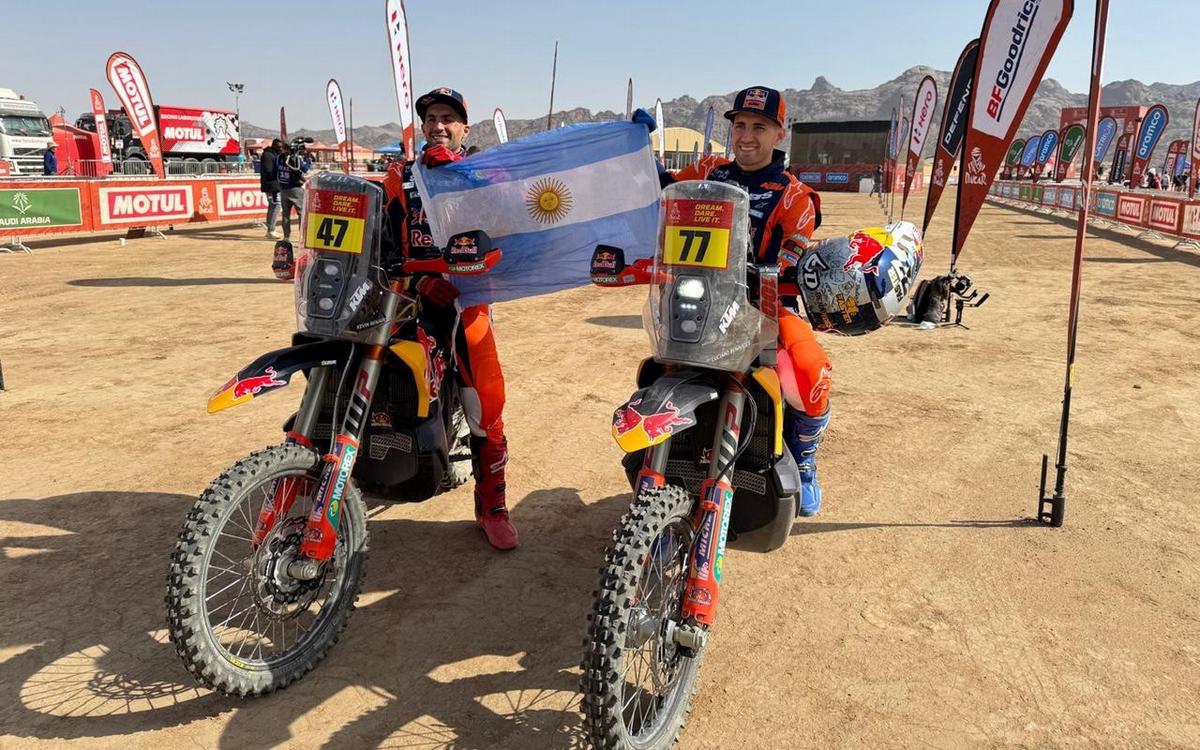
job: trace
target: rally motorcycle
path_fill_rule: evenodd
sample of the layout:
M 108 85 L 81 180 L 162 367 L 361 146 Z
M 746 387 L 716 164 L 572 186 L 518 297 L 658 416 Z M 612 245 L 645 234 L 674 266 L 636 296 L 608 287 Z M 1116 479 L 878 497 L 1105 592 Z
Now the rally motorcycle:
M 854 335 L 873 331 L 897 315 L 922 261 L 921 235 L 915 226 L 904 222 L 814 244 L 782 279 L 777 266 L 752 265 L 747 193 L 736 185 L 693 180 L 666 187 L 663 197 L 656 255 L 627 265 L 622 249 L 598 245 L 592 259 L 592 282 L 601 286 L 650 285 L 650 292 L 643 316 L 654 354 L 642 363 L 637 378 L 638 390 L 613 414 L 612 435 L 626 454 L 622 464 L 635 495 L 607 550 L 592 611 L 583 664 L 582 703 L 588 736 L 596 748 L 668 749 L 677 737 L 690 706 L 715 615 L 727 547 L 767 553 L 784 545 L 798 516 L 800 471 L 783 438 L 784 404 L 802 407 L 788 353 L 777 348 L 780 299 L 799 298 L 814 329 Z
M 386 258 L 383 249 L 390 246 L 381 189 L 363 178 L 324 172 L 308 182 L 302 236 L 306 250 L 296 261 L 295 302 L 299 329 L 292 346 L 266 354 L 240 371 L 208 400 L 209 413 L 236 406 L 286 386 L 297 371 L 307 380 L 297 411 L 284 423 L 285 441 L 240 459 L 212 482 L 189 513 L 172 556 L 167 598 L 170 638 L 189 671 L 206 686 L 236 696 L 261 695 L 287 686 L 313 669 L 339 638 L 359 592 L 369 550 L 363 489 L 384 500 L 415 503 L 454 488 L 470 478 L 469 430 L 456 379 L 451 343 L 458 315 L 454 308 L 423 308 L 418 295 L 406 292 L 406 282 L 415 272 L 474 274 L 487 272 L 501 258 L 484 232 L 456 234 L 438 257 L 403 261 Z

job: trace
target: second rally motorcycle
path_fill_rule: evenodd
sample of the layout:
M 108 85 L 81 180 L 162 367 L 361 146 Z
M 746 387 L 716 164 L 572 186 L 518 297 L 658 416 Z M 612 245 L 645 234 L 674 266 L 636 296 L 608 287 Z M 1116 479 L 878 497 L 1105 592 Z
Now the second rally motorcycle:
M 805 252 L 793 277 L 780 278 L 778 266 L 752 265 L 748 194 L 738 186 L 691 180 L 664 189 L 657 256 L 626 265 L 622 249 L 599 245 L 592 259 L 592 282 L 602 286 L 650 285 L 644 319 L 654 352 L 637 373 L 638 390 L 613 414 L 612 435 L 627 455 L 622 463 L 635 495 L 607 550 L 594 603 L 583 662 L 582 704 L 588 736 L 595 748 L 658 750 L 672 746 L 689 711 L 725 572 L 726 547 L 769 553 L 785 544 L 797 514 L 801 481 L 798 465 L 786 447 L 782 431 L 785 403 L 800 405 L 795 380 L 785 351 L 777 351 L 779 300 L 796 295 L 815 329 L 854 335 L 877 329 L 897 315 L 922 262 L 921 235 L 915 226 L 903 222 L 817 243 Z
M 367 515 L 361 489 L 382 499 L 403 502 L 421 501 L 462 484 L 470 477 L 469 428 L 460 398 L 451 346 L 457 313 L 453 308 L 427 309 L 404 283 L 415 273 L 479 274 L 488 271 L 501 257 L 482 231 L 455 235 L 441 255 L 412 261 L 388 258 L 382 188 L 359 177 L 321 172 L 309 182 L 302 234 L 306 251 L 296 259 L 295 303 L 299 330 L 290 347 L 268 353 L 241 370 L 209 399 L 208 411 L 220 411 L 286 386 L 298 371 L 307 379 L 297 412 L 284 425 L 285 441 L 239 460 L 212 482 L 189 512 L 172 556 L 167 598 L 170 639 L 188 669 L 204 685 L 234 696 L 260 695 L 285 687 L 311 670 L 337 641 L 360 590 L 368 551 Z

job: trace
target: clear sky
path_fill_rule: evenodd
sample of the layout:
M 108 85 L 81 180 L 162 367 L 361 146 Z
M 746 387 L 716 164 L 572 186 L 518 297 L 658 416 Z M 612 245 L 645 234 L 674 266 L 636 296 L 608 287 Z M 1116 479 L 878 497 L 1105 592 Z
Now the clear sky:
M 624 110 L 626 79 L 634 78 L 636 105 L 651 107 L 655 98 L 724 93 L 752 84 L 806 89 L 819 74 L 844 89 L 870 88 L 917 64 L 951 70 L 965 41 L 979 34 L 986 0 L 779 0 L 667 2 L 496 0 L 492 2 L 407 0 L 416 93 L 447 84 L 467 95 L 472 121 L 486 119 L 497 105 L 511 118 L 539 117 L 547 112 L 554 41 L 560 41 L 555 107 Z M 142 0 L 66 0 L 53 4 L 3 0 L 6 31 L 0 61 L 0 84 L 39 102 L 48 114 L 64 106 L 70 122 L 87 107 L 87 88 L 96 87 L 113 107 L 117 98 L 103 78 L 106 58 L 118 48 L 134 55 L 144 67 L 157 103 L 233 108 L 225 81 L 243 82 L 242 118 L 261 126 L 275 127 L 280 105 L 287 105 L 289 128 L 330 128 L 323 90 L 329 77 L 339 78 L 345 97 L 354 99 L 355 125 L 377 125 L 398 119 L 384 24 L 384 0 L 358 0 L 245 3 L 222 0 L 153 3 Z M 1200 28 L 1200 0 L 1115 0 L 1110 12 L 1105 81 L 1135 78 L 1145 82 L 1188 83 L 1200 79 L 1200 67 L 1179 30 Z M 1048 73 L 1074 92 L 1087 90 L 1095 0 L 1077 0 L 1074 17 Z

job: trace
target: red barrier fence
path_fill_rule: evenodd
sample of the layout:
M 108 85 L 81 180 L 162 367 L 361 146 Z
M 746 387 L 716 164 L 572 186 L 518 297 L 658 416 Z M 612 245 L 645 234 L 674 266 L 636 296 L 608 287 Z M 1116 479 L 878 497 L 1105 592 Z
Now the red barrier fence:
M 1106 187 L 1093 190 L 1091 201 L 1091 215 L 1094 220 L 1110 222 L 1152 231 L 1184 241 L 1200 241 L 1200 200 L 1188 201 L 1183 194 L 1158 191 L 1132 191 L 1116 188 Z M 1074 214 L 1080 209 L 1083 191 L 1080 185 L 1002 181 L 996 181 L 991 188 L 989 197 Z
M 110 181 L 68 180 L 0 181 L 0 241 L 57 234 L 120 231 L 133 227 L 170 226 L 189 223 L 248 220 L 265 216 L 267 204 L 256 177 L 162 181 L 158 179 Z

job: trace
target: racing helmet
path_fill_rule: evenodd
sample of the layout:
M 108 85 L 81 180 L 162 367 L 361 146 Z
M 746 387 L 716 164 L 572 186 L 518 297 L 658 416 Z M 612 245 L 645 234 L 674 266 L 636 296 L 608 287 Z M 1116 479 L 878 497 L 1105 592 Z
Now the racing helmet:
M 922 232 L 910 222 L 897 222 L 886 226 L 863 229 L 846 236 L 822 240 L 804 251 L 797 269 L 797 281 L 804 310 L 814 329 L 846 335 L 861 335 L 882 327 L 904 311 L 904 299 L 915 283 L 923 259 Z

